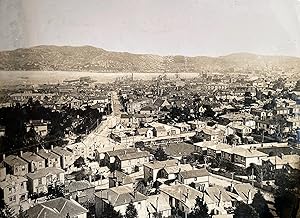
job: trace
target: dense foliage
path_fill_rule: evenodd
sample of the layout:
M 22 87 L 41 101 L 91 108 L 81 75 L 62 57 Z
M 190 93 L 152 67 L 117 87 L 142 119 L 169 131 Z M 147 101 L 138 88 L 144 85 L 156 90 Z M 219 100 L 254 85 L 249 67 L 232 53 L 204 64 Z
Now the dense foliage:
M 64 106 L 59 110 L 55 110 L 51 108 L 41 105 L 39 101 L 33 101 L 30 99 L 27 103 L 22 105 L 18 103 L 11 107 L 0 108 L 0 125 L 5 127 L 5 136 L 1 137 L 0 142 L 0 152 L 7 152 L 21 149 L 26 150 L 26 148 L 33 147 L 37 145 L 42 145 L 46 147 L 50 147 L 50 145 L 63 145 L 65 134 L 84 134 L 96 127 L 97 122 L 100 123 L 103 115 L 99 111 L 88 106 L 84 109 L 77 109 L 73 108 L 69 105 Z M 30 124 L 30 120 L 42 120 L 48 122 L 48 132 L 46 136 L 40 136 L 34 129 L 32 125 L 28 132 L 25 125 Z M 110 111 L 108 106 L 104 113 Z

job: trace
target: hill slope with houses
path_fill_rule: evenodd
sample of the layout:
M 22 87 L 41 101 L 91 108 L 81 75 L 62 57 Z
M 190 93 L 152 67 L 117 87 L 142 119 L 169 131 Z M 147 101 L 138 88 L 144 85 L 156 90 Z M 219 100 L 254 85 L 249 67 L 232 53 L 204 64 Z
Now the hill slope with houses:
M 35 46 L 37 47 L 17 49 L 10 51 L 4 51 L 0 52 L 0 70 L 13 71 L 19 70 L 22 71 L 32 70 L 43 71 L 85 71 L 108 72 L 135 72 L 152 73 L 150 72 L 164 73 L 197 72 L 195 73 L 206 72 L 211 72 L 218 71 L 231 73 L 232 72 L 243 72 L 276 71 L 280 71 L 288 73 L 300 72 L 300 58 L 284 56 L 264 56 L 246 53 L 238 53 L 225 56 L 215 57 L 198 56 L 194 57 L 178 56 L 163 56 L 147 54 L 133 54 L 125 52 L 113 52 L 102 49 L 89 46 L 76 47 L 66 46 Z

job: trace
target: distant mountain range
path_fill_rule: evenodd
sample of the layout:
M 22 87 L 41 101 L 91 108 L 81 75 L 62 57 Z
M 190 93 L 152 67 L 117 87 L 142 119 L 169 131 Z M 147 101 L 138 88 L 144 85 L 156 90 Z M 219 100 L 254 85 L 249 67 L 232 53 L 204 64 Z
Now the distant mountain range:
M 227 73 L 238 72 L 253 73 L 261 71 L 274 71 L 295 72 L 300 72 L 300 58 L 283 56 L 264 56 L 246 53 L 238 53 L 225 56 L 215 57 L 198 56 L 194 57 L 176 56 L 164 56 L 145 54 L 133 54 L 125 52 L 113 52 L 102 49 L 89 46 L 76 47 L 66 46 L 35 46 L 37 47 L 17 49 L 10 51 L 4 51 L 0 52 L 0 70 L 14 71 L 18 70 L 23 71 L 35 70 L 44 71 L 85 71 L 108 72 L 163 72 L 179 73 L 182 72 L 229 72 Z

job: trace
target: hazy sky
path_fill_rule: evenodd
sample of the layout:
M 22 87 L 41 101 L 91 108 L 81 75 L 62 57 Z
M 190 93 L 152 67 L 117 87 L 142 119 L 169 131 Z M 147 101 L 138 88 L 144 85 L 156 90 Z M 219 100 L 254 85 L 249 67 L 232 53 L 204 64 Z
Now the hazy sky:
M 91 45 L 114 51 L 125 51 L 137 53 L 171 54 L 196 55 L 223 55 L 236 52 L 249 52 L 261 54 L 276 54 L 300 56 L 300 0 L 0 0 L 0 50 L 4 50 L 44 44 L 65 45 Z

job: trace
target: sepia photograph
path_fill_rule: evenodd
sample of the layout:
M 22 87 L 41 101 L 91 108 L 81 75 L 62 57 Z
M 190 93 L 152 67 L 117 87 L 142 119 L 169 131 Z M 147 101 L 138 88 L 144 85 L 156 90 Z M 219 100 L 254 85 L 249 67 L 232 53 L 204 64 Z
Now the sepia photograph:
M 300 0 L 0 0 L 0 218 L 300 218 Z

